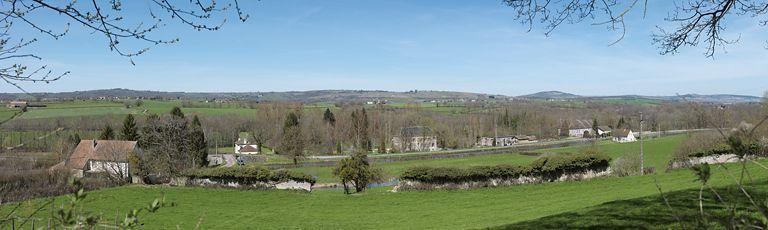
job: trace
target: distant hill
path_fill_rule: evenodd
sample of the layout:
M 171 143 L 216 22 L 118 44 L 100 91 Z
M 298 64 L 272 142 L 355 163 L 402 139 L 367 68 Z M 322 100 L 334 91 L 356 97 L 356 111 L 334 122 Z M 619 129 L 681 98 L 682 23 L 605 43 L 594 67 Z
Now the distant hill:
M 537 93 L 519 96 L 520 98 L 537 99 L 555 99 L 562 100 L 566 99 L 571 100 L 576 99 L 589 101 L 590 100 L 605 100 L 609 99 L 614 100 L 641 100 L 639 99 L 673 102 L 681 102 L 686 101 L 704 103 L 717 103 L 721 104 L 744 103 L 757 103 L 763 101 L 762 97 L 743 95 L 721 94 L 706 95 L 694 94 L 689 94 L 673 96 L 654 96 L 632 95 L 604 96 L 583 96 L 557 91 L 544 91 Z
M 143 91 L 117 88 L 112 89 L 51 93 L 14 94 L 10 93 L 0 93 L 0 100 L 27 99 L 35 98 L 44 99 L 87 99 L 104 97 L 109 98 L 152 98 L 175 99 L 196 99 L 205 100 L 222 99 L 268 101 L 297 101 L 309 103 L 328 102 L 385 100 L 397 102 L 414 102 L 438 100 L 444 101 L 463 100 L 505 99 L 507 96 L 475 93 L 444 91 L 422 91 L 416 90 L 404 92 L 357 90 L 325 90 L 303 91 L 275 92 L 180 92 Z
M 210 100 L 219 99 L 262 101 L 297 101 L 307 103 L 359 102 L 381 100 L 387 100 L 393 102 L 455 101 L 487 100 L 492 101 L 504 101 L 514 97 L 500 95 L 464 92 L 444 91 L 424 91 L 416 90 L 405 92 L 400 92 L 373 90 L 322 90 L 278 92 L 178 92 L 146 91 L 115 88 L 117 89 L 108 89 L 52 93 L 34 93 L 30 94 L 14 93 L 0 93 L 0 100 L 30 99 L 92 99 L 104 97 L 109 98 L 149 98 Z M 649 100 L 663 102 L 676 102 L 685 101 L 728 104 L 735 103 L 754 103 L 762 101 L 762 97 L 724 94 L 707 95 L 691 94 L 676 96 L 654 96 L 632 95 L 604 96 L 584 96 L 558 91 L 545 91 L 516 97 L 524 99 L 537 100 L 548 100 L 546 99 L 591 101 L 606 100 Z
M 583 97 L 578 95 L 563 92 L 559 91 L 542 91 L 544 92 L 539 92 L 537 93 L 519 96 L 517 96 L 523 98 L 536 99 L 573 99 Z

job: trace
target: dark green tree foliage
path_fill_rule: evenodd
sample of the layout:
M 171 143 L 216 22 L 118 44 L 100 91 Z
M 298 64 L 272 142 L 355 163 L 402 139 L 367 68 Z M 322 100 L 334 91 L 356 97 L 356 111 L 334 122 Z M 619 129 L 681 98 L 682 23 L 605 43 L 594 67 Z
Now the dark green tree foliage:
M 336 119 L 334 115 L 330 110 L 331 109 L 327 108 L 324 113 L 323 118 L 324 121 L 332 126 L 334 126 L 336 121 Z
M 593 119 L 592 125 L 592 129 L 594 133 L 593 134 L 594 137 L 598 137 L 599 135 L 598 129 L 599 131 L 598 125 L 599 127 L 597 120 L 598 119 Z
M 298 115 L 294 112 L 290 112 L 286 117 L 283 128 L 283 131 L 280 143 L 279 149 L 279 153 L 288 156 L 292 158 L 294 164 L 298 164 L 298 163 L 304 156 L 304 141 L 302 136 L 302 132 L 300 124 Z
M 137 124 L 136 124 L 134 116 L 132 114 L 128 114 L 124 120 L 123 122 L 123 126 L 121 132 L 121 138 L 122 140 L 133 141 L 138 141 L 139 137 Z
M 68 137 L 68 141 L 75 146 L 79 144 L 81 141 L 81 139 L 78 133 L 74 133 Z
M 171 110 L 170 114 L 175 117 L 178 118 L 185 118 L 185 116 L 184 114 L 179 107 L 175 107 Z
M 366 110 L 364 108 L 354 110 L 351 115 L 352 127 L 352 131 L 355 147 L 363 150 L 369 153 L 372 149 L 372 145 L 369 132 L 369 122 Z
M 114 131 L 110 125 L 106 125 L 100 134 L 99 139 L 102 140 L 113 140 L 115 137 Z
M 364 152 L 356 152 L 350 157 L 342 159 L 333 170 L 333 174 L 339 178 L 342 185 L 343 185 L 345 194 L 350 194 L 350 184 L 358 193 L 364 191 L 369 184 L 382 181 L 383 175 L 382 171 L 380 169 L 372 167 L 368 161 L 367 156 Z
M 261 166 L 237 166 L 233 167 L 203 168 L 189 171 L 184 173 L 184 176 L 192 178 L 209 179 L 224 182 L 236 182 L 242 184 L 264 183 L 271 182 L 286 182 L 292 180 L 298 182 L 306 182 L 314 185 L 317 181 L 310 175 L 304 173 L 291 171 L 282 169 L 273 171 Z
M 409 168 L 404 171 L 400 177 L 403 180 L 409 180 L 430 183 L 460 183 L 493 179 L 509 179 L 518 178 L 521 176 L 529 176 L 540 177 L 546 181 L 553 181 L 565 174 L 580 173 L 590 170 L 600 171 L 608 169 L 611 159 L 609 156 L 601 153 L 580 153 L 576 154 L 564 154 L 552 156 L 545 156 L 540 158 L 526 166 L 505 165 L 487 166 L 476 166 L 468 168 L 446 167 L 434 167 L 422 166 Z
M 207 157 L 207 144 L 203 128 L 198 116 L 195 115 L 193 118 L 188 135 L 188 141 L 191 142 L 187 145 L 191 148 L 191 152 L 193 155 L 193 161 L 196 166 L 204 166 L 208 164 Z
M 620 118 L 616 127 L 617 129 L 621 129 L 626 128 L 625 125 L 626 127 L 626 122 L 624 118 L 625 117 L 620 117 Z

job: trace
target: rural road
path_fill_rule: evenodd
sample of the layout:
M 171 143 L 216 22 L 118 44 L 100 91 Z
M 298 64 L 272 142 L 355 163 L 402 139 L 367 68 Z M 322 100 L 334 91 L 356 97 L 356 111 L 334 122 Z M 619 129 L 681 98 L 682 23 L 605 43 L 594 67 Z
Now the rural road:
M 233 154 L 222 154 L 222 156 L 225 161 L 224 167 L 232 167 L 237 164 L 237 160 Z

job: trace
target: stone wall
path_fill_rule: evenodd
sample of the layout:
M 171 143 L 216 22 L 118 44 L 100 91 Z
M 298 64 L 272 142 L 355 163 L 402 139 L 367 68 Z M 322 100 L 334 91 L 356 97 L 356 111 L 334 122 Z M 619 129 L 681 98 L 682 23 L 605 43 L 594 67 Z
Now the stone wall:
M 422 190 L 445 189 L 463 189 L 489 187 L 511 186 L 525 184 L 536 184 L 550 181 L 546 180 L 539 176 L 534 177 L 528 176 L 521 176 L 521 177 L 510 179 L 506 179 L 496 178 L 483 181 L 475 181 L 459 183 L 430 183 L 407 180 L 401 180 L 393 189 L 393 191 Z M 562 175 L 553 181 L 574 181 L 591 179 L 591 178 L 607 176 L 611 174 L 610 167 L 605 170 L 590 170 L 580 173 Z
M 716 155 L 701 157 L 692 157 L 685 160 L 681 160 L 675 161 L 670 163 L 668 169 L 675 169 L 691 167 L 691 166 L 705 163 L 712 164 L 730 163 L 739 161 L 739 157 L 734 154 L 725 154 L 721 155 Z
M 299 182 L 291 180 L 284 182 L 257 182 L 250 184 L 241 184 L 237 182 L 226 182 L 213 179 L 189 178 L 182 177 L 178 178 L 174 178 L 171 182 L 171 185 L 176 186 L 186 186 L 209 187 L 237 188 L 240 189 L 259 189 L 264 190 L 268 189 L 293 190 L 303 190 L 308 192 L 312 192 L 312 184 L 305 182 Z

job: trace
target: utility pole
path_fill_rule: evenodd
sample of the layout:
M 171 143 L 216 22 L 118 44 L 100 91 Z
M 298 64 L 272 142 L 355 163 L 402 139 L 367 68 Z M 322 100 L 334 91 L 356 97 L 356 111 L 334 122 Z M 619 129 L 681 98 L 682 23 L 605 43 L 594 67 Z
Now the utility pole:
M 640 143 L 640 156 L 641 160 L 640 165 L 640 175 L 644 175 L 644 158 L 643 145 L 643 141 L 644 139 L 642 135 L 643 129 L 643 114 L 644 113 L 640 112 L 640 129 L 639 133 Z

